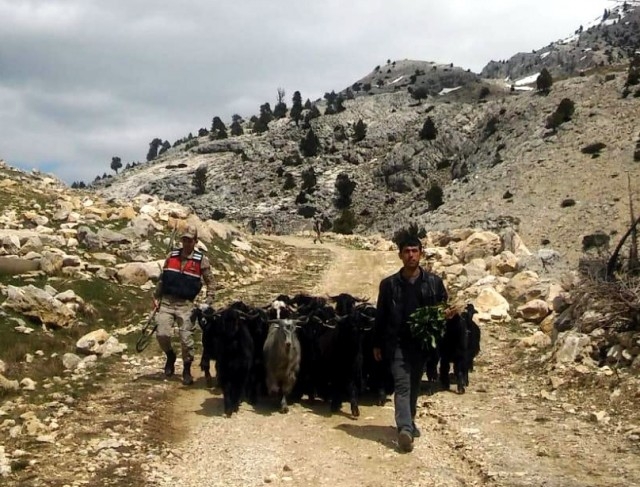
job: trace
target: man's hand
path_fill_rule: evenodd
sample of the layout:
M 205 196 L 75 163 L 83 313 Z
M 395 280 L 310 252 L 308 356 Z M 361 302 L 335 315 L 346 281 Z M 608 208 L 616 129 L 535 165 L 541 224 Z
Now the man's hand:
M 159 308 L 160 304 L 159 300 L 155 298 L 153 298 L 153 309 L 156 310 Z
M 205 298 L 205 303 L 208 307 L 212 307 L 214 302 L 214 298 L 210 296 L 209 296 Z
M 382 361 L 382 352 L 380 348 L 375 347 L 374 349 L 373 347 L 373 352 L 374 360 L 378 362 Z

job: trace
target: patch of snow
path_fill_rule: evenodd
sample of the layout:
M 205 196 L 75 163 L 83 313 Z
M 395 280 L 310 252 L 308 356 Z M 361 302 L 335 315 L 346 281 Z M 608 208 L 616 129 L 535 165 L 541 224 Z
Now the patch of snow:
M 540 56 L 540 59 L 545 59 L 551 52 L 549 51 L 544 53 L 543 52 Z
M 518 80 L 513 83 L 517 86 L 529 85 L 530 84 L 535 83 L 540 74 L 539 72 L 524 78 Z
M 389 83 L 389 84 L 393 84 L 398 82 L 404 78 L 404 75 L 401 76 L 394 80 Z
M 601 23 L 605 26 L 608 26 L 615 25 L 618 19 L 608 19 Z
M 583 61 L 588 57 L 586 56 L 582 56 L 579 60 L 580 61 L 578 62 Z
M 588 52 L 592 51 L 592 48 L 586 48 L 582 49 L 582 52 Z
M 576 34 L 560 40 L 559 39 L 558 43 L 564 45 L 564 44 L 568 44 L 578 39 L 579 37 L 580 36 Z
M 533 91 L 534 89 L 533 87 L 525 86 L 516 86 L 515 89 L 517 91 Z
M 449 88 L 443 88 L 439 93 L 439 95 L 445 95 L 449 93 L 453 92 L 461 88 L 461 86 L 457 86 L 459 87 Z

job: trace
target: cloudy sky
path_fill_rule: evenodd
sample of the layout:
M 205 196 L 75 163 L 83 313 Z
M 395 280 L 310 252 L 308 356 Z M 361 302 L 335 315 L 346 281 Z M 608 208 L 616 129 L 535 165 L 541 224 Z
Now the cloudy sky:
M 614 5 L 606 0 L 314 0 L 33 0 L 0 0 L 0 158 L 15 166 L 52 172 L 66 181 L 89 180 L 109 170 L 111 156 L 121 156 L 123 163 L 145 160 L 149 142 L 156 137 L 172 142 L 201 127 L 210 127 L 212 117 L 218 115 L 227 123 L 234 112 L 250 118 L 264 101 L 274 106 L 278 87 L 285 88 L 288 105 L 293 91 L 300 90 L 304 99 L 321 97 L 326 91 L 343 89 L 388 60 L 415 59 L 455 64 L 479 72 L 490 59 L 505 59 L 518 52 L 538 48 L 568 35 Z

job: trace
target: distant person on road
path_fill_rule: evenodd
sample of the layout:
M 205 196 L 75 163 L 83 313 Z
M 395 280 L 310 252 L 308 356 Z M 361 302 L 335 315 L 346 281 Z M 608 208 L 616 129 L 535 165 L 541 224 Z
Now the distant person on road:
M 182 383 L 190 386 L 193 382 L 190 369 L 194 358 L 194 343 L 193 334 L 195 327 L 195 323 L 191 322 L 190 318 L 193 307 L 193 301 L 200 292 L 203 280 L 207 288 L 205 303 L 210 306 L 214 303 L 214 281 L 209 260 L 201 251 L 194 249 L 197 242 L 197 229 L 191 225 L 181 233 L 181 247 L 171 251 L 164 264 L 162 273 L 154 294 L 154 305 L 158 310 L 155 317 L 157 325 L 157 340 L 166 357 L 164 372 L 165 376 L 170 377 L 174 375 L 176 356 L 171 343 L 174 327 L 178 327 L 179 331 L 183 364 Z
M 257 223 L 255 219 L 256 218 L 251 218 L 249 222 L 249 228 L 252 235 L 255 235 L 257 228 Z
M 321 235 L 322 229 L 322 219 L 320 218 L 315 218 L 313 226 L 315 234 L 313 242 L 315 244 L 317 240 L 321 245 L 322 243 Z
M 421 435 L 415 423 L 417 402 L 425 361 L 420 344 L 412 338 L 408 322 L 410 316 L 418 307 L 431 306 L 446 302 L 448 298 L 445 286 L 441 278 L 427 271 L 419 265 L 422 252 L 422 245 L 418 237 L 408 232 L 401 232 L 396 242 L 403 266 L 400 271 L 384 279 L 380 283 L 374 332 L 374 360 L 379 361 L 386 359 L 390 364 L 395 388 L 394 405 L 399 447 L 404 452 L 413 451 L 413 440 Z
M 271 235 L 273 231 L 273 221 L 270 219 L 272 218 L 266 218 L 266 219 L 264 223 L 265 229 L 265 234 L 267 235 Z

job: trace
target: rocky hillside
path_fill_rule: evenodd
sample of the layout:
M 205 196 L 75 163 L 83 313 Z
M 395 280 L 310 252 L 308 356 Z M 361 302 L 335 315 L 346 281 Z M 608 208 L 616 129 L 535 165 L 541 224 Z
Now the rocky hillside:
M 610 9 L 605 9 L 603 14 L 588 24 L 579 26 L 573 34 L 539 49 L 535 49 L 529 53 L 519 53 L 507 60 L 489 62 L 481 72 L 481 77 L 505 79 L 509 83 L 519 84 L 519 81 L 538 74 L 545 67 L 555 76 L 562 77 L 571 76 L 594 68 L 615 65 L 631 58 L 640 52 L 640 9 L 627 2 L 619 2 Z
M 625 231 L 628 220 L 626 173 L 637 182 L 640 166 L 633 158 L 640 132 L 635 115 L 640 108 L 640 97 L 621 97 L 627 78 L 627 65 L 623 64 L 599 72 L 555 82 L 548 97 L 531 92 L 512 91 L 502 82 L 493 81 L 486 96 L 480 97 L 482 83 L 471 82 L 452 92 L 417 101 L 406 91 L 358 97 L 344 102 L 345 111 L 312 119 L 309 123 L 319 140 L 319 154 L 313 157 L 302 157 L 299 144 L 309 131 L 287 118 L 272 121 L 265 134 L 248 134 L 217 141 L 201 136 L 196 146 L 186 150 L 183 145 L 171 149 L 157 159 L 102 182 L 101 195 L 125 200 L 147 193 L 188 206 L 201 217 L 245 224 L 250 218 L 275 220 L 277 230 L 286 233 L 309 227 L 309 217 L 320 213 L 331 222 L 341 214 L 334 204 L 337 176 L 345 173 L 355 184 L 350 207 L 355 215 L 357 233 L 379 232 L 388 236 L 402 223 L 413 219 L 428 228 L 445 229 L 471 225 L 495 229 L 506 223 L 517 228 L 531 248 L 549 244 L 575 263 L 584 237 L 599 230 L 613 237 Z M 572 118 L 555 129 L 546 128 L 547 120 L 565 97 L 576 106 Z M 196 168 L 204 166 L 209 174 L 204 195 L 194 195 L 192 181 Z M 422 140 L 419 135 L 428 116 L 438 130 L 434 140 Z M 366 125 L 366 137 L 356 142 L 353 126 L 361 119 Z M 432 188 L 443 188 L 443 205 L 436 209 Z M 598 154 L 583 153 L 592 142 L 605 144 Z M 313 171 L 314 185 L 305 186 L 303 174 Z
M 199 227 L 200 245 L 215 263 L 213 269 L 220 302 L 227 298 L 229 288 L 239 289 L 266 276 L 276 276 L 287 263 L 288 255 L 267 242 L 257 247 L 235 228 L 213 221 L 202 221 L 187 208 L 148 196 L 133 198 L 125 205 L 118 205 L 86 192 L 72 192 L 56 179 L 36 173 L 28 174 L 15 170 L 0 162 L 0 297 L 0 340 L 3 350 L 0 371 L 0 395 L 21 388 L 32 388 L 43 380 L 45 388 L 56 387 L 55 371 L 63 372 L 61 367 L 76 369 L 82 358 L 70 353 L 62 356 L 45 354 L 47 350 L 59 349 L 87 334 L 75 347 L 81 354 L 107 356 L 126 350 L 128 334 L 138 329 L 139 321 L 149 310 L 154 283 L 160 275 L 162 263 L 170 244 L 172 232 L 188 223 Z M 22 377 L 21 383 L 9 381 L 2 375 Z M 33 335 L 31 339 L 21 340 L 19 334 Z M 121 344 L 117 336 L 126 337 Z M 41 357 L 33 361 L 34 352 Z M 33 334 L 40 327 L 42 332 Z

